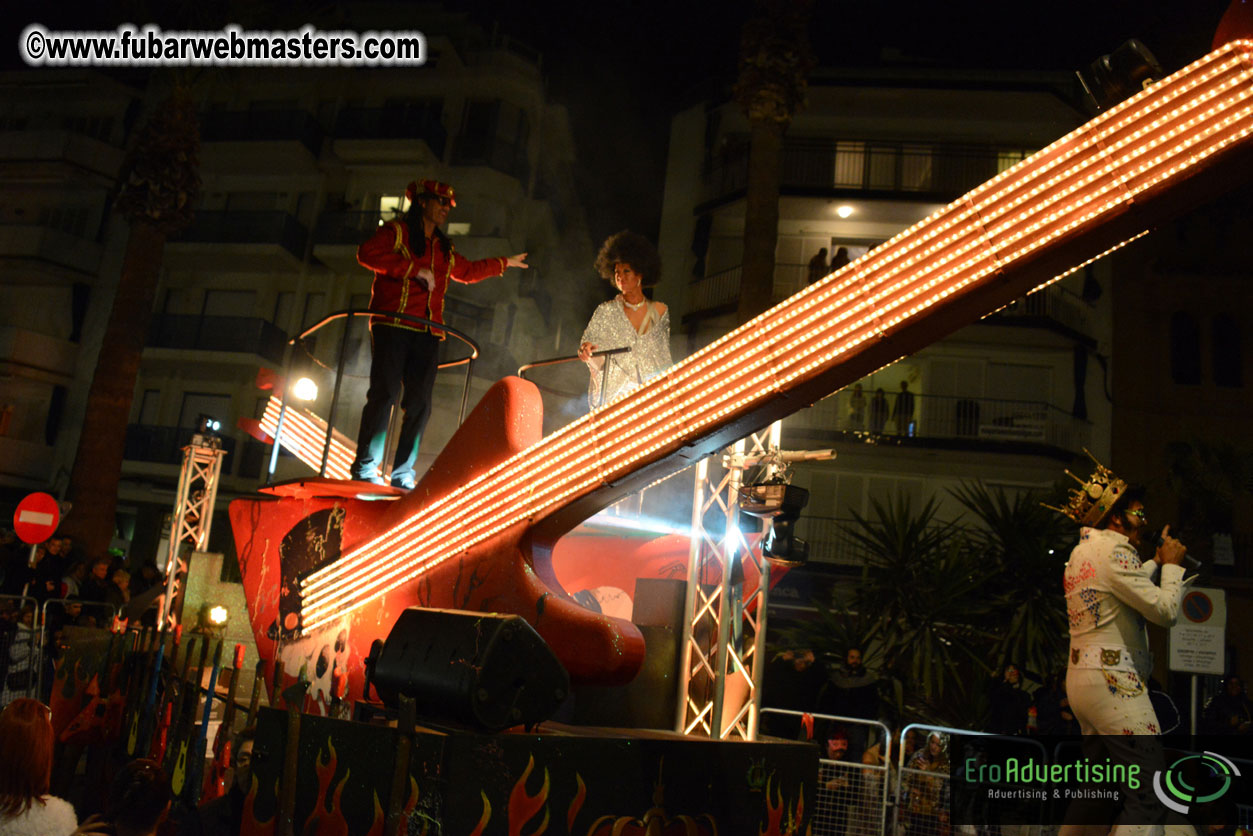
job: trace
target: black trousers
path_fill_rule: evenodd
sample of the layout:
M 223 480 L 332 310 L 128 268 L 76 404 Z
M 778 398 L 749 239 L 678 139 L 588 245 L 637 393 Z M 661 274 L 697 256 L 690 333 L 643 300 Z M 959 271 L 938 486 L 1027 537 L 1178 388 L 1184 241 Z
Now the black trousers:
M 433 390 L 437 371 L 440 340 L 428 332 L 376 324 L 370 329 L 373 355 L 366 401 L 361 417 L 356 459 L 352 466 L 353 478 L 369 480 L 376 479 L 386 444 L 387 426 L 391 408 L 399 399 L 403 414 L 391 477 L 393 485 L 412 487 L 414 480 L 414 467 L 422 434 L 431 412 Z

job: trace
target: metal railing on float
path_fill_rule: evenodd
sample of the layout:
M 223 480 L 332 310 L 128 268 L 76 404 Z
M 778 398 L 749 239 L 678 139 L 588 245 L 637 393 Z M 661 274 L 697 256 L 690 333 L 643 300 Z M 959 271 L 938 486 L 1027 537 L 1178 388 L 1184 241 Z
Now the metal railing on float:
M 324 368 L 332 370 L 315 357 L 306 342 L 314 334 L 330 323 L 341 319 L 345 321 L 336 362 L 333 393 L 325 423 L 325 438 L 321 453 L 320 476 L 326 476 L 328 458 L 334 435 L 334 424 L 345 371 L 352 319 L 359 316 L 377 316 L 400 320 L 408 324 L 421 326 L 453 336 L 468 347 L 470 354 L 439 363 L 436 368 L 440 370 L 465 365 L 465 374 L 458 421 L 459 426 L 464 419 L 468 400 L 473 361 L 479 357 L 479 346 L 471 337 L 453 326 L 426 318 L 402 313 L 381 310 L 348 308 L 327 315 L 290 340 L 289 344 L 300 347 L 311 361 Z M 266 478 L 270 482 L 277 467 L 280 439 L 289 398 L 284 397 L 279 408 Z M 291 379 L 295 356 L 288 360 L 287 378 Z M 395 436 L 393 415 L 388 434 L 389 443 Z M 383 461 L 391 461 L 390 450 Z
M 566 355 L 534 361 L 523 365 L 518 368 L 517 375 L 525 379 L 525 373 L 533 369 L 564 364 L 582 359 L 577 355 Z M 607 392 L 608 375 L 610 363 L 607 358 L 602 365 L 600 392 L 601 396 L 599 406 L 604 404 Z M 616 348 L 593 351 L 590 356 L 594 358 L 599 357 L 608 358 L 612 356 L 630 352 L 630 347 Z

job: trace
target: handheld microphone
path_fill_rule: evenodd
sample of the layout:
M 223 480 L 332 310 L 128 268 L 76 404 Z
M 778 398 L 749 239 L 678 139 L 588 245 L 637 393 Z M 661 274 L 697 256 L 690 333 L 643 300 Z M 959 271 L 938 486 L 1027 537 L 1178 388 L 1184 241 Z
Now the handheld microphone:
M 1191 569 L 1199 570 L 1201 566 L 1201 562 L 1189 554 L 1185 553 L 1182 559 L 1184 565 Z M 1163 526 L 1155 535 L 1153 541 L 1154 552 L 1164 544 L 1164 532 L 1167 526 Z

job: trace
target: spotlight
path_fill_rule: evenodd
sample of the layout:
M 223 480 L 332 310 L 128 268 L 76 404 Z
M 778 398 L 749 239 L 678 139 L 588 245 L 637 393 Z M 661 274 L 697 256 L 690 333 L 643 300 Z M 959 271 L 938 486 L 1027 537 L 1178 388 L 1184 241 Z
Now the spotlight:
M 846 219 L 856 212 L 853 206 L 845 204 L 837 207 L 835 211 L 838 216 L 842 219 Z
M 316 400 L 318 393 L 318 386 L 310 377 L 301 377 L 292 385 L 292 394 L 295 398 L 306 401 L 311 401 Z
M 1162 67 L 1145 45 L 1137 40 L 1133 39 L 1125 42 L 1110 54 L 1102 56 L 1091 63 L 1087 68 L 1076 71 L 1090 107 L 1096 112 L 1105 110 L 1132 96 L 1148 84 L 1164 76 Z
M 738 502 L 741 511 L 748 515 L 770 521 L 770 527 L 762 543 L 763 555 L 772 561 L 789 565 L 802 565 L 808 561 L 808 543 L 794 535 L 794 526 L 809 497 L 809 490 L 788 484 L 782 476 L 774 476 L 763 481 L 742 485 Z
M 215 434 L 221 429 L 221 423 L 218 419 L 206 414 L 202 413 L 197 416 L 196 431 L 199 434 Z
M 228 621 L 229 613 L 228 609 L 224 606 L 220 605 L 213 605 L 208 612 L 208 620 L 211 625 L 215 626 L 222 626 Z

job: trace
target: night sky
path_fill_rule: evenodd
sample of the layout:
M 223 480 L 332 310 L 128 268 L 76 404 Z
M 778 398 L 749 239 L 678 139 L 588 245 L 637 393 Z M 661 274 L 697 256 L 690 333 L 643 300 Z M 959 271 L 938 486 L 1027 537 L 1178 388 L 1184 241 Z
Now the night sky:
M 627 226 L 654 238 L 658 230 L 669 120 L 675 111 L 733 79 L 741 26 L 755 8 L 752 0 L 726 0 L 717 4 L 684 0 L 641 0 L 629 3 L 465 0 L 448 3 L 489 29 L 494 27 L 540 49 L 551 97 L 569 107 L 582 165 L 578 178 L 594 241 Z M 1074 71 L 1134 36 L 1145 42 L 1169 72 L 1204 53 L 1229 0 L 1102 0 L 1000 4 L 981 2 L 843 2 L 820 0 L 814 3 L 810 41 L 821 65 L 841 67 L 897 66 L 978 69 L 1022 69 Z M 326 21 L 353 23 L 353 3 L 246 3 L 203 0 L 199 2 L 46 4 L 20 0 L 8 6 L 4 26 L 11 46 L 6 67 L 21 66 L 16 54 L 17 33 L 30 21 L 64 29 L 108 28 L 124 20 L 170 25 L 191 15 L 207 28 L 228 20 L 268 20 L 283 26 Z M 424 5 L 399 2 L 395 28 L 422 28 Z

